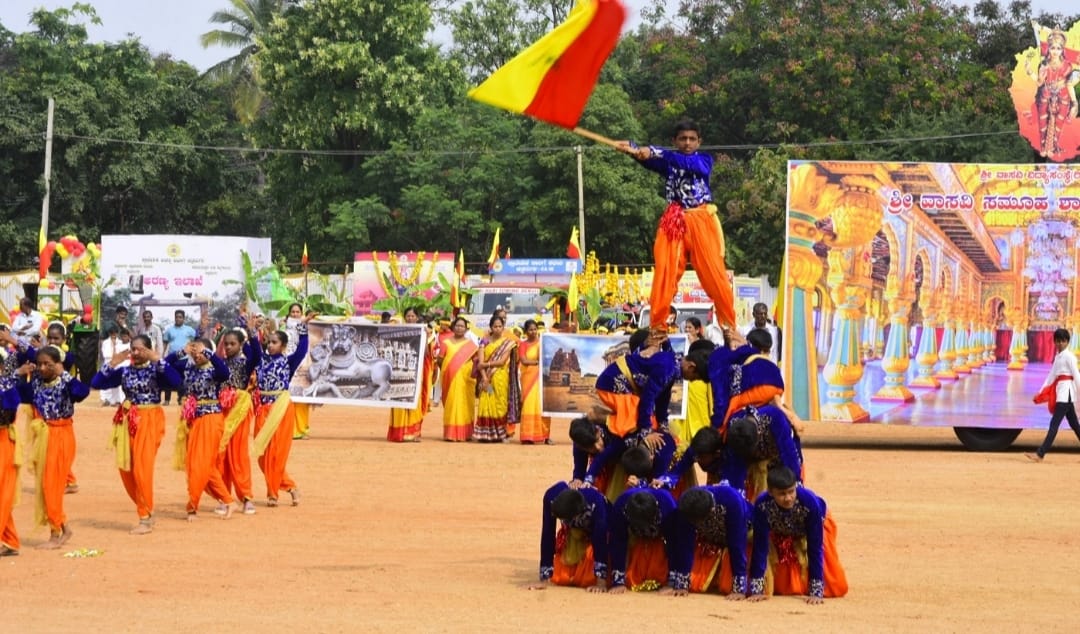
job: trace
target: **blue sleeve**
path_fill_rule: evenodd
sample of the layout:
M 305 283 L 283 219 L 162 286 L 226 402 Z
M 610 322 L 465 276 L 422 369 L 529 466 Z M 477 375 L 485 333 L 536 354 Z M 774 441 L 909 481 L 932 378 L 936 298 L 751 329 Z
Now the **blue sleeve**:
M 610 461 L 619 459 L 625 450 L 626 445 L 623 439 L 615 437 L 611 441 L 606 443 L 604 449 L 593 457 L 586 472 L 585 481 L 591 484 Z
M 713 157 L 707 153 L 695 152 L 691 154 L 685 154 L 676 150 L 657 146 L 650 146 L 653 156 L 642 164 L 648 168 L 666 174 L 668 169 L 672 167 L 688 171 L 698 175 L 705 179 L 709 178 L 713 164 Z M 664 166 L 663 171 L 650 166 L 655 162 Z
M 88 385 L 72 377 L 65 372 L 68 379 L 67 390 L 69 396 L 73 402 L 81 402 L 89 396 L 91 389 Z
M 685 542 L 685 523 L 678 514 L 676 502 L 669 491 L 661 489 L 651 489 L 652 494 L 657 498 L 661 519 L 661 530 L 665 543 L 665 549 L 669 564 L 668 586 L 677 589 L 687 589 L 689 585 L 689 574 L 692 563 L 692 549 L 688 558 L 686 550 L 680 546 L 681 542 Z
M 64 370 L 70 373 L 75 366 L 76 358 L 74 354 L 70 352 L 66 352 L 63 361 L 63 366 Z
M 182 377 L 175 367 L 162 361 L 158 363 L 156 370 L 156 374 L 159 385 L 162 389 L 169 390 L 177 389 L 182 383 Z
M 542 524 L 540 548 L 539 577 L 541 581 L 550 579 L 554 571 L 553 567 L 556 543 L 557 521 L 551 510 L 551 504 L 557 495 L 569 487 L 565 482 L 559 482 L 548 489 L 542 499 Z
M 659 478 L 668 472 L 672 465 L 676 448 L 676 443 L 673 437 L 667 432 L 662 432 L 663 439 L 663 443 L 653 456 L 653 467 L 652 478 Z
M 806 518 L 806 527 L 808 578 L 810 588 L 823 587 L 824 577 L 824 546 L 823 542 L 824 536 L 823 524 L 824 520 L 824 501 L 808 489 L 800 487 L 797 491 L 797 499 L 808 507 L 810 511 Z
M 724 455 L 723 465 L 720 473 L 721 481 L 725 481 L 734 489 L 745 492 L 746 488 L 746 482 L 749 471 L 749 467 L 745 460 L 729 448 L 725 447 L 723 451 Z
M 716 503 L 724 507 L 725 511 L 725 525 L 729 555 L 734 585 L 733 591 L 746 593 L 747 567 L 747 548 L 749 512 L 749 506 L 744 497 L 731 487 L 712 487 L 713 496 Z
M 308 335 L 306 331 L 299 335 L 297 346 L 293 353 L 288 358 L 288 362 L 290 370 L 290 377 L 294 374 L 306 356 L 308 347 Z
M 263 352 L 263 348 L 260 341 L 256 336 L 253 335 L 249 337 L 250 347 L 250 354 L 248 354 L 248 358 L 253 368 L 257 368 L 262 358 Z
M 213 367 L 213 372 L 212 377 L 215 382 L 225 382 L 229 377 L 229 370 L 223 359 L 222 359 L 217 355 L 212 353 L 207 356 Z
M 759 497 L 753 508 L 752 516 L 753 536 L 753 547 L 750 562 L 751 593 L 760 594 L 764 591 L 758 591 L 758 586 L 763 583 L 767 566 L 770 540 L 770 527 L 764 506 L 769 497 L 767 491 Z
M 258 360 L 255 355 L 254 349 L 249 340 L 243 344 L 243 352 L 245 356 L 245 374 L 248 378 L 256 368 Z
M 802 481 L 802 467 L 801 452 L 797 444 L 794 433 L 786 416 L 781 409 L 774 406 L 767 406 L 759 409 L 767 409 L 771 420 L 770 429 L 778 449 L 780 462 L 792 470 L 800 482 Z
M 621 494 L 613 506 L 609 522 L 609 551 L 612 573 L 612 586 L 624 586 L 626 579 L 628 540 L 628 530 L 624 513 L 625 505 L 632 491 Z
M 590 542 L 593 548 L 594 560 L 594 573 L 600 583 L 606 585 L 609 551 L 609 542 L 608 519 L 610 504 L 604 494 L 594 489 L 581 489 L 588 503 L 594 505 L 590 537 Z
M 164 360 L 166 364 L 175 368 L 179 372 L 182 374 L 187 364 L 187 357 L 180 352 L 174 352 L 167 355 Z
M 106 364 L 91 378 L 90 384 L 93 389 L 100 390 L 115 388 L 120 386 L 123 378 L 122 370 L 118 368 L 113 368 Z
M 688 582 L 696 548 L 697 537 L 696 528 L 680 514 L 676 512 L 677 525 L 675 538 L 668 547 L 669 557 L 669 578 L 677 578 L 684 575 Z
M 681 477 L 695 463 L 695 454 L 692 448 L 688 447 L 674 466 L 659 477 L 665 487 L 672 489 L 677 485 Z
M 34 391 L 31 382 L 19 376 L 15 385 L 21 402 L 24 404 L 34 405 Z
M 589 454 L 575 446 L 572 450 L 573 464 L 572 479 L 584 481 L 587 473 L 589 458 Z

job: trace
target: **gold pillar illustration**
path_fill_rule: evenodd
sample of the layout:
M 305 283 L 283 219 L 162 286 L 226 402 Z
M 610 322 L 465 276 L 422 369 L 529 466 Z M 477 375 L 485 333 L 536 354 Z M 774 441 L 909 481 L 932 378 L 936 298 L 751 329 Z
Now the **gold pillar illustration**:
M 938 362 L 936 330 L 935 326 L 940 307 L 940 293 L 933 293 L 927 289 L 924 296 L 923 319 L 916 356 L 917 370 L 918 374 L 911 382 L 911 387 L 932 388 L 940 388 L 941 383 L 935 376 L 935 366 Z
M 888 341 L 886 342 L 881 365 L 885 373 L 885 385 L 871 398 L 875 400 L 907 402 L 914 400 L 914 395 L 905 384 L 907 372 L 910 365 L 908 333 L 908 319 L 912 298 L 907 284 L 901 284 L 896 275 L 891 274 L 887 282 L 885 299 L 889 312 L 890 325 Z

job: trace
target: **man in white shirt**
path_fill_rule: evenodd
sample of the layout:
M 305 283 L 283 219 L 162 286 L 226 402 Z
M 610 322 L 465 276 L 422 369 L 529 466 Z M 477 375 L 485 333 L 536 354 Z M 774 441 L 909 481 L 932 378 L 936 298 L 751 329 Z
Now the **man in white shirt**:
M 146 309 L 142 314 L 142 322 L 136 329 L 136 334 L 146 334 L 151 340 L 153 349 L 159 356 L 164 357 L 163 337 L 163 333 L 160 327 L 153 320 L 153 313 Z
M 1036 402 L 1043 402 L 1042 398 L 1048 392 L 1048 397 L 1054 399 L 1053 413 L 1045 439 L 1035 453 L 1025 453 L 1026 457 L 1035 462 L 1041 462 L 1053 443 L 1063 417 L 1080 440 L 1080 425 L 1077 418 L 1075 403 L 1077 396 L 1080 392 L 1080 373 L 1074 353 L 1068 349 L 1071 334 L 1067 329 L 1059 328 L 1054 332 L 1053 341 L 1057 351 L 1051 370 L 1043 384 Z
M 769 358 L 775 363 L 779 364 L 780 360 L 780 351 L 782 343 L 780 331 L 775 325 L 768 320 L 768 308 L 766 304 L 759 302 L 754 305 L 752 310 L 753 322 L 752 324 L 740 328 L 740 333 L 745 337 L 753 330 L 757 329 L 764 330 L 770 335 L 773 344 L 768 354 Z
M 25 297 L 20 300 L 20 313 L 13 321 L 11 329 L 13 334 L 20 343 L 29 343 L 30 337 L 35 334 L 40 335 L 44 327 L 44 317 L 34 309 L 34 303 L 28 298 Z

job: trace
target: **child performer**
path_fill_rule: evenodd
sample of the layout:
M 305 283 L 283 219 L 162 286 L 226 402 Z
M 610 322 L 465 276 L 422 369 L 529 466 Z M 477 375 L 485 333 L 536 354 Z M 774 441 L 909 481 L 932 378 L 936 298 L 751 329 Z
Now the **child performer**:
M 259 341 L 253 338 L 251 347 L 252 357 L 256 364 L 256 376 L 258 395 L 254 432 L 255 436 L 255 449 L 259 466 L 266 480 L 269 507 L 276 507 L 279 490 L 290 492 L 293 507 L 299 504 L 300 492 L 295 483 L 286 472 L 286 465 L 292 443 L 294 427 L 294 415 L 288 388 L 292 377 L 307 353 L 308 345 L 307 325 L 316 315 L 310 312 L 297 326 L 299 338 L 295 351 L 287 358 L 283 353 L 287 344 L 287 335 L 282 331 L 275 331 L 267 337 L 265 355 Z
M 222 347 L 230 376 L 223 385 L 219 394 L 219 401 L 223 406 L 224 430 L 219 448 L 218 465 L 226 488 L 234 492 L 238 500 L 243 502 L 243 514 L 252 515 L 256 512 L 254 504 L 249 449 L 249 439 L 254 419 L 254 409 L 252 397 L 248 389 L 255 366 L 254 356 L 243 329 L 247 325 L 241 315 L 239 327 L 228 331 L 222 336 Z
M 657 590 L 666 583 L 676 594 L 685 594 L 689 581 L 688 577 L 689 563 L 679 558 L 683 551 L 675 547 L 682 526 L 676 512 L 676 503 L 670 492 L 646 486 L 653 467 L 652 457 L 643 445 L 625 451 L 621 463 L 628 475 L 628 488 L 615 502 L 611 515 L 609 543 L 612 572 L 612 585 L 610 592 L 618 594 L 630 589 L 634 591 Z
M 186 356 L 181 357 L 176 353 L 170 354 L 166 361 L 184 376 L 182 382 L 185 395 L 182 405 L 181 422 L 178 428 L 174 458 L 174 468 L 182 465 L 187 474 L 188 494 L 187 519 L 190 523 L 196 519 L 200 500 L 204 490 L 219 501 L 219 507 L 214 511 L 228 520 L 231 516 L 233 499 L 224 484 L 218 465 L 219 446 L 224 430 L 224 418 L 218 397 L 220 384 L 228 378 L 228 369 L 223 361 L 213 354 L 213 344 L 204 337 L 189 342 L 183 351 Z
M 689 592 L 706 593 L 714 587 L 731 600 L 738 600 L 745 597 L 747 590 L 747 537 L 750 507 L 740 492 L 726 485 L 691 488 L 681 496 L 678 503 L 678 511 L 690 529 L 676 545 L 683 550 L 679 560 L 692 562 L 689 574 Z
M 100 390 L 123 388 L 126 399 L 119 405 L 113 420 L 112 445 L 116 452 L 116 462 L 124 488 L 136 507 L 140 522 L 129 532 L 134 535 L 149 534 L 153 529 L 154 489 L 153 485 L 155 459 L 165 433 L 165 417 L 161 402 L 162 390 L 173 390 L 180 386 L 181 378 L 177 371 L 162 360 L 147 335 L 138 335 L 132 340 L 130 351 L 117 352 L 91 380 L 91 387 Z
M 607 423 L 610 430 L 623 439 L 634 433 L 644 440 L 655 450 L 661 443 L 660 435 L 651 433 L 654 428 L 661 432 L 667 431 L 672 386 L 681 375 L 680 365 L 668 342 L 666 333 L 652 334 L 646 329 L 639 329 L 630 338 L 630 352 L 607 366 L 598 377 L 595 384 L 597 396 L 605 406 L 613 412 Z
M 22 402 L 34 406 L 33 419 L 30 423 L 32 452 L 31 463 L 37 478 L 35 521 L 38 525 L 49 525 L 51 533 L 50 539 L 37 547 L 47 549 L 58 549 L 71 538 L 73 532 L 67 524 L 63 503 L 66 481 L 74 458 L 76 447 L 72 424 L 75 403 L 83 400 L 90 394 L 90 388 L 63 370 L 61 350 L 48 346 L 36 351 L 37 364 L 26 363 L 18 369 L 17 374 L 28 378 L 16 384 Z
M 753 543 L 750 570 L 750 601 L 766 600 L 769 595 L 807 595 L 808 604 L 822 604 L 824 597 L 843 597 L 847 591 L 847 580 L 836 550 L 836 527 L 824 500 L 805 487 L 799 486 L 794 472 L 784 465 L 769 469 L 767 479 L 768 491 L 759 496 L 752 511 Z M 773 588 L 766 585 L 766 573 L 769 568 L 772 572 Z
M 544 493 L 540 554 L 540 584 L 529 585 L 529 589 L 543 589 L 550 583 L 562 586 L 582 587 L 591 592 L 607 592 L 608 518 L 610 505 L 601 492 L 591 488 L 573 489 L 565 482 L 558 482 Z M 560 525 L 556 533 L 556 520 Z
M 619 150 L 632 156 L 645 168 L 663 175 L 666 179 L 665 190 L 668 206 L 660 220 L 653 247 L 655 270 L 649 303 L 652 313 L 652 323 L 661 328 L 667 323 L 671 303 L 689 259 L 710 299 L 716 305 L 718 323 L 731 327 L 736 327 L 733 293 L 724 262 L 725 252 L 724 234 L 718 218 L 709 183 L 713 160 L 709 154 L 697 152 L 701 144 L 700 130 L 694 122 L 684 120 L 677 123 L 674 129 L 674 149 L 650 146 L 640 148 L 630 141 L 620 142 Z
M 16 412 L 20 404 L 19 394 L 14 385 L 13 377 L 5 377 L 1 382 L 5 387 L 0 394 L 0 557 L 18 556 L 20 547 L 20 540 L 16 529 L 12 511 L 18 498 L 19 474 L 22 458 L 21 447 L 14 424 Z

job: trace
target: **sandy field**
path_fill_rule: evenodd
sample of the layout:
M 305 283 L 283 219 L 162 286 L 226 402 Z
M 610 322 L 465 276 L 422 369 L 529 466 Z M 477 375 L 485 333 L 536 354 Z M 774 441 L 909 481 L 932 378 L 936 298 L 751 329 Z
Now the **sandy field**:
M 777 597 L 762 603 L 730 602 L 715 594 L 674 598 L 645 593 L 597 596 L 575 588 L 523 589 L 536 578 L 542 492 L 553 482 L 570 476 L 570 452 L 565 421 L 555 423 L 556 446 L 450 444 L 441 441 L 441 409 L 429 413 L 423 443 L 385 443 L 386 410 L 326 406 L 312 411 L 312 438 L 295 443 L 289 469 L 304 493 L 300 507 L 266 508 L 261 494 L 257 514 L 220 521 L 205 498 L 198 523 L 184 522 L 184 477 L 171 469 L 172 424 L 159 454 L 156 491 L 158 524 L 153 535 L 132 537 L 127 531 L 137 520 L 105 445 L 112 410 L 98 407 L 96 393 L 76 413 L 78 493 L 65 498 L 74 538 L 62 551 L 35 551 L 48 530 L 32 528 L 31 478 L 24 473 L 23 502 L 15 511 L 23 543 L 21 556 L 0 559 L 0 586 L 6 595 L 2 631 L 81 632 L 265 631 L 270 632 L 435 632 L 708 631 L 714 628 L 814 632 L 962 632 L 1077 631 L 1071 615 L 1080 598 L 1079 442 L 1066 429 L 1044 464 L 1030 464 L 1020 454 L 1041 442 L 1042 432 L 1025 431 L 1010 453 L 971 453 L 962 448 L 949 429 L 812 424 L 805 442 L 808 486 L 826 498 L 838 524 L 840 553 L 851 587 L 849 596 L 812 607 L 795 597 Z M 105 551 L 95 558 L 65 558 L 62 553 L 83 547 Z

